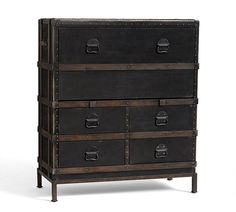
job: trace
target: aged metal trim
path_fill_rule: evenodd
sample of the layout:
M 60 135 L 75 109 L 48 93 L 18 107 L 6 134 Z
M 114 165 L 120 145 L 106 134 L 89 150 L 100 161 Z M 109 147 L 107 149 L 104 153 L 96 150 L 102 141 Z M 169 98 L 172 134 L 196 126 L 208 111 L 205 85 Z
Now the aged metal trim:
M 52 182 L 52 179 L 51 179 L 44 173 L 39 169 L 38 168 L 38 173 L 43 176 L 50 182 Z
M 191 99 L 160 99 L 160 106 L 170 106 L 174 105 L 172 106 L 177 105 L 191 105 L 198 104 L 198 100 L 197 98 L 193 98 Z
M 157 99 L 148 99 L 144 100 L 106 100 L 88 101 L 62 101 L 58 102 L 58 107 L 62 108 L 73 107 L 129 107 L 148 106 L 158 106 L 159 104 L 159 100 Z M 91 103 L 92 101 L 92 105 Z
M 128 71 L 137 70 L 165 70 L 179 70 L 198 69 L 199 65 L 200 64 L 194 63 L 137 63 L 127 64 L 123 63 L 125 64 L 59 64 L 58 66 L 58 70 L 61 71 L 76 71 L 95 70 L 100 71 L 109 70 L 124 70 Z M 55 64 L 49 64 L 41 62 L 37 62 L 38 67 L 48 70 L 52 70 L 55 68 Z
M 46 169 L 49 173 L 52 173 L 53 172 L 53 168 L 47 164 L 47 163 L 42 160 L 43 159 L 38 158 L 38 162 L 40 165 L 41 166 Z
M 47 70 L 53 70 L 54 69 L 54 65 L 52 64 L 47 63 L 38 61 L 37 64 L 38 68 L 44 69 Z
M 38 102 L 47 106 L 52 107 L 53 107 L 53 101 L 51 101 L 46 98 L 39 96 L 37 98 Z
M 125 150 L 124 148 L 125 152 L 125 164 L 129 164 L 129 153 L 130 155 L 129 151 L 130 153 L 129 148 L 129 127 L 130 123 L 129 125 L 130 116 L 129 118 L 130 114 L 129 107 L 126 107 L 125 110 L 125 131 L 126 129 L 125 138 Z
M 191 177 L 192 175 L 192 173 L 182 173 L 178 174 L 166 174 L 152 175 L 134 176 L 115 177 L 110 177 L 98 178 L 80 179 L 70 179 L 56 180 L 57 184 L 74 183 L 78 183 L 95 182 L 113 181 L 129 180 L 133 180 L 150 179 L 165 178 L 169 178 L 186 177 Z
M 53 140 L 53 137 L 50 133 L 39 126 L 38 129 L 38 133 L 43 136 L 50 140 Z
M 164 20 L 156 19 L 92 19 L 85 18 L 81 19 L 53 19 L 53 20 L 52 24 L 56 26 L 77 27 L 84 27 L 88 28 L 95 27 L 107 27 L 111 28 L 120 27 L 127 27 L 131 28 L 136 27 L 142 28 L 159 27 L 172 27 L 172 26 L 181 28 L 182 27 L 194 27 L 195 20 L 191 19 L 180 20 L 178 19 L 162 19 Z
M 39 20 L 38 23 L 38 60 L 41 61 L 42 59 L 42 52 L 40 42 L 42 38 L 42 20 Z M 41 95 L 42 91 L 41 90 L 42 85 L 41 87 L 41 69 L 42 68 L 38 67 L 38 95 Z M 38 134 L 38 157 L 40 158 L 42 155 L 42 147 L 41 136 L 42 135 Z M 40 124 L 41 117 L 41 105 L 39 101 L 38 103 L 38 124 L 40 127 L 41 123 Z M 39 163 L 38 166 L 38 173 L 40 173 L 41 168 L 42 168 Z M 42 181 L 40 176 L 37 174 L 38 181 Z M 41 186 L 39 182 L 38 186 Z
M 73 174 L 92 173 L 111 172 L 129 171 L 142 170 L 153 170 L 164 169 L 183 168 L 193 168 L 197 165 L 193 162 L 177 162 L 173 163 L 159 163 L 145 164 L 125 165 L 105 166 L 90 167 L 86 167 L 64 168 L 57 168 L 55 171 L 56 174 Z
M 76 141 L 97 140 L 121 140 L 126 139 L 128 135 L 130 139 L 134 139 L 151 138 L 155 138 L 174 137 L 193 137 L 197 136 L 197 132 L 196 130 L 176 131 L 160 131 L 140 132 L 119 133 L 111 133 L 91 134 L 87 134 L 67 135 L 58 135 L 54 136 L 42 129 L 41 128 L 38 132 L 52 141 L 57 140 L 57 142 L 65 142 Z
M 191 137 L 195 136 L 196 132 L 192 130 L 186 130 L 184 131 L 162 131 L 144 132 L 131 132 L 129 133 L 130 137 L 130 139 L 134 139 L 151 138 L 155 138 L 172 137 Z
M 172 137 L 193 137 L 197 136 L 197 130 L 193 130 L 175 131 L 157 131 L 141 132 L 137 132 L 117 133 L 108 133 L 90 134 L 86 134 L 66 135 L 52 135 L 48 132 L 42 128 L 38 127 L 38 132 L 43 136 L 49 139 L 50 140 L 60 142 L 80 141 L 91 140 L 115 140 L 126 139 L 128 135 L 129 139 L 155 138 Z
M 125 139 L 126 137 L 126 133 L 103 133 L 99 134 L 88 134 L 70 135 L 60 135 L 58 136 L 58 140 L 59 142 L 66 141 L 77 141 L 94 140 L 116 140 Z
M 62 71 L 76 71 L 95 70 L 146 70 L 175 70 L 182 69 L 180 70 L 187 69 L 193 69 L 195 68 L 195 64 L 193 63 L 137 63 L 135 64 L 59 64 L 59 70 Z
M 129 107 L 150 106 L 166 106 L 185 105 L 191 105 L 198 104 L 198 100 L 197 98 L 185 99 L 152 99 L 132 100 L 106 100 L 86 101 L 49 101 L 45 98 L 39 96 L 38 99 L 39 102 L 53 108 L 84 108 L 91 107 L 89 108 L 98 107 Z

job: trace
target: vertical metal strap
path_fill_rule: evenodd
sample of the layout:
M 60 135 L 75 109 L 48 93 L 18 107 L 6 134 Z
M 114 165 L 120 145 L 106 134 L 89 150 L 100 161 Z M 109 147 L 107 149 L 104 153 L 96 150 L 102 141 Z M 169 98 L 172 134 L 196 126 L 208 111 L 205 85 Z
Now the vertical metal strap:
M 130 107 L 126 106 L 125 121 L 125 127 L 126 131 L 125 138 L 125 164 L 129 164 L 129 108 Z M 128 105 L 128 102 L 126 102 L 126 105 Z
M 55 64 L 55 97 L 55 101 L 58 101 L 59 99 L 59 74 L 58 57 L 58 26 L 57 28 L 54 24 L 54 45 L 55 45 L 53 50 L 55 54 L 55 55 L 54 59 L 53 64 Z M 55 154 L 55 167 L 56 169 L 59 165 L 58 146 L 59 148 L 59 109 L 57 108 L 55 112 L 55 123 L 56 129 L 55 127 L 56 139 L 56 143 L 54 143 L 55 147 L 54 146 Z
M 51 51 L 52 55 L 51 62 L 54 64 L 52 74 L 52 98 L 53 102 L 57 102 L 58 101 L 59 93 L 58 83 L 59 79 L 58 62 L 58 29 L 55 25 L 54 20 L 52 20 L 51 23 L 52 28 L 51 45 Z M 59 109 L 57 108 L 53 108 L 52 111 L 53 114 L 52 115 L 53 120 L 52 123 L 53 123 L 52 132 L 53 137 L 55 136 L 56 139 L 54 140 L 53 138 L 52 147 L 52 167 L 54 171 L 58 166 L 58 152 L 59 128 Z
M 47 62 L 50 63 L 50 23 L 48 23 L 47 28 L 47 43 L 48 43 L 47 48 L 48 56 L 47 54 L 48 58 L 47 56 Z M 48 86 L 47 95 L 47 100 L 50 101 L 49 97 L 50 95 L 50 73 L 51 72 L 47 71 L 47 88 Z M 49 134 L 50 132 L 50 108 L 51 107 L 47 106 L 47 130 Z M 48 139 L 47 140 L 48 156 L 47 154 L 48 161 L 48 165 L 49 167 L 50 157 L 50 142 L 52 142 Z M 50 177 L 50 174 L 48 169 L 48 177 Z
M 42 24 L 41 20 L 39 20 L 38 25 L 38 56 L 38 61 L 41 61 L 42 59 L 42 52 L 40 42 L 42 38 Z M 41 161 L 42 149 L 42 137 L 39 133 L 38 135 L 38 159 L 39 157 Z M 41 96 L 41 69 L 39 66 L 38 71 L 38 95 Z M 42 103 L 38 102 L 38 126 L 41 127 L 40 118 L 41 120 L 41 104 Z M 39 162 L 39 168 L 42 172 L 42 168 Z
M 197 64 L 198 64 L 198 47 L 199 31 L 199 22 L 195 22 L 195 42 L 194 57 L 194 63 Z M 197 92 L 198 76 L 198 69 L 199 67 L 198 66 L 194 68 L 194 97 L 197 98 Z
M 198 64 L 198 48 L 199 30 L 199 22 L 195 22 L 195 44 L 194 59 L 194 63 L 197 64 Z M 195 67 L 194 72 L 194 87 L 193 89 L 194 93 L 194 97 L 197 98 L 198 80 L 198 68 L 200 67 Z M 192 105 L 193 109 L 193 130 L 196 130 L 197 126 L 197 104 L 194 104 Z M 194 139 L 192 146 L 192 154 L 193 160 L 196 161 L 196 140 L 197 138 Z

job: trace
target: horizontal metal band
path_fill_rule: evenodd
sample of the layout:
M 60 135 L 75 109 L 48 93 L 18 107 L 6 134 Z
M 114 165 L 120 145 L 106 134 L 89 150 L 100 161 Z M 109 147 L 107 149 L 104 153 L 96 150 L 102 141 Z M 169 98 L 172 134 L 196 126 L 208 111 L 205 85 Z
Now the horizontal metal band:
M 112 177 L 95 178 L 77 179 L 62 179 L 56 180 L 56 184 L 75 183 L 79 183 L 94 182 L 98 182 L 113 181 L 130 180 L 135 180 L 150 179 L 167 178 L 187 177 L 191 177 L 192 175 L 192 173 L 180 173 L 176 174 L 165 174 L 151 175 L 133 176 Z
M 197 135 L 196 131 L 191 130 L 187 130 L 185 131 L 159 131 L 143 132 L 139 132 L 119 133 L 109 133 L 93 134 L 89 134 L 69 135 L 59 135 L 58 137 L 58 141 L 76 141 L 95 140 L 116 140 L 125 139 L 128 135 L 129 139 L 135 139 L 150 138 L 154 138 L 173 137 L 192 137 Z
M 189 69 L 195 69 L 195 64 L 193 63 L 137 63 L 135 64 L 59 64 L 59 70 L 64 71 L 75 71 L 94 70 L 160 70 Z
M 76 71 L 97 70 L 125 70 L 173 70 L 196 69 L 200 68 L 199 67 L 199 64 L 191 63 L 144 63 L 114 64 L 59 64 L 57 65 L 53 64 L 49 64 L 41 62 L 38 62 L 38 67 L 41 68 L 49 70 L 53 70 L 54 68 L 58 66 L 57 70 L 64 71 Z
M 51 71 L 52 70 L 53 70 L 55 66 L 52 64 L 41 62 L 37 62 L 37 64 L 38 68 L 39 68 Z
M 187 130 L 183 131 L 160 131 L 142 132 L 130 132 L 129 134 L 129 138 L 132 139 L 152 138 L 156 138 L 171 137 L 192 137 L 196 135 L 196 131 L 190 130 Z
M 39 134 L 50 140 L 53 140 L 53 136 L 47 131 L 40 127 L 38 127 L 38 130 Z
M 86 134 L 66 135 L 58 135 L 57 137 L 54 135 L 49 134 L 48 132 L 41 128 L 38 129 L 38 130 L 40 134 L 51 140 L 55 141 L 56 140 L 60 142 L 80 141 L 93 140 L 121 140 L 126 138 L 129 137 L 129 139 L 133 139 L 152 138 L 175 137 L 192 137 L 197 136 L 197 131 L 195 130 L 175 131 L 159 131 L 139 132 L 118 133 L 108 133 L 90 134 Z
M 80 108 L 107 107 L 129 107 L 150 106 L 164 106 L 185 105 L 191 105 L 196 104 L 198 103 L 198 99 L 194 98 L 188 99 L 150 99 L 130 100 L 105 100 L 85 101 L 53 101 L 55 102 L 50 101 L 45 98 L 41 97 L 38 97 L 38 101 L 41 103 L 54 108 Z
M 38 173 L 44 177 L 50 182 L 54 181 L 48 177 L 43 171 L 38 168 Z
M 47 98 L 38 96 L 37 99 L 39 103 L 46 105 L 50 107 L 54 106 L 53 105 L 53 102 L 48 100 Z
M 127 133 L 103 133 L 99 134 L 89 134 L 71 135 L 59 135 L 58 137 L 58 141 L 69 141 L 67 142 L 73 141 L 77 141 L 94 140 L 116 140 L 125 139 Z
M 183 168 L 192 168 L 196 167 L 196 166 L 195 162 L 178 162 L 176 163 L 159 163 L 145 164 L 125 165 L 105 166 L 89 167 L 85 167 L 65 168 L 59 168 L 55 169 L 55 174 L 73 174 L 92 173 L 111 172 L 129 171 L 142 170 L 153 170 L 164 169 Z
M 182 105 L 189 105 L 198 104 L 198 100 L 197 98 L 193 98 L 191 99 L 160 99 L 160 106 L 167 106 Z
M 52 173 L 53 172 L 53 168 L 48 165 L 47 163 L 42 160 L 43 159 L 38 158 L 38 162 L 40 166 L 47 170 L 48 172 Z

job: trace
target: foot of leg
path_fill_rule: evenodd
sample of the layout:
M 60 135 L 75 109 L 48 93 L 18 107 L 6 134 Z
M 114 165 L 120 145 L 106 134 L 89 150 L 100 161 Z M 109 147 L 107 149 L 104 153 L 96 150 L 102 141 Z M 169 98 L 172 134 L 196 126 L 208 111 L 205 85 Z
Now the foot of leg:
M 197 191 L 197 173 L 194 173 L 192 177 L 192 193 L 196 193 Z
M 168 178 L 166 179 L 170 181 L 174 179 L 172 177 L 168 177 Z
M 39 172 L 39 170 L 37 170 L 37 186 L 38 188 L 42 188 L 42 176 Z
M 53 182 L 52 185 L 52 202 L 56 202 L 57 200 L 57 184 Z

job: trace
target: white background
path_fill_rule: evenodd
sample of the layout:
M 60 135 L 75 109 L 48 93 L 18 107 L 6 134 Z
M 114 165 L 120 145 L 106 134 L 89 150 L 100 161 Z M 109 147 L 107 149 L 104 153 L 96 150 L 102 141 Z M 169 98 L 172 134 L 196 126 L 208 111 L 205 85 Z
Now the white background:
M 98 212 L 115 211 L 193 211 L 207 210 L 236 211 L 235 201 L 236 189 L 236 153 L 235 127 L 236 115 L 236 78 L 235 70 L 236 52 L 236 16 L 234 0 L 215 1 L 180 0 L 176 1 L 160 0 L 130 1 L 126 0 L 112 1 L 97 0 L 97 1 L 47 0 L 33 1 L 1 0 L 0 7 L 0 122 L 0 211 L 40 211 L 44 210 L 57 211 L 94 211 Z M 198 128 L 199 132 L 197 149 L 198 171 L 199 177 L 197 194 L 188 193 L 191 189 L 191 182 L 190 178 L 175 179 L 171 182 L 164 180 L 152 180 L 59 185 L 58 190 L 58 203 L 51 203 L 51 185 L 43 179 L 44 188 L 36 189 L 37 127 L 37 66 L 37 20 L 44 17 L 103 18 L 192 18 L 200 20 L 200 53 L 198 121 Z

